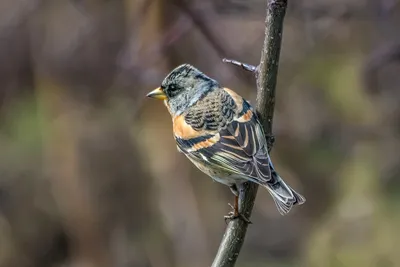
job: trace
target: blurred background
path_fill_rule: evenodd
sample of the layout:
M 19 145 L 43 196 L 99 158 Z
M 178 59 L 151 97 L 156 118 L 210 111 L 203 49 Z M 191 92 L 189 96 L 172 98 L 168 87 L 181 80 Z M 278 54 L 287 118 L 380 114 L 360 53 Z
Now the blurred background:
M 227 87 L 233 88 L 254 103 L 256 92 L 253 74 L 220 62 L 224 56 L 252 64 L 258 64 L 264 35 L 265 1 L 214 0 L 0 0 L 0 267 L 188 267 L 210 266 L 225 229 L 223 217 L 230 209 L 227 204 L 233 200 L 230 190 L 206 177 L 175 149 L 170 116 L 161 102 L 145 98 L 146 93 L 158 86 L 171 69 L 182 63 L 191 63 Z M 400 0 L 297 0 L 290 1 L 285 21 L 274 125 L 275 145 L 271 154 L 277 169 L 288 183 L 307 198 L 306 204 L 293 210 L 287 217 L 280 216 L 268 192 L 259 190 L 250 227 L 237 266 L 250 267 L 275 266 L 339 267 L 400 266 L 400 137 Z

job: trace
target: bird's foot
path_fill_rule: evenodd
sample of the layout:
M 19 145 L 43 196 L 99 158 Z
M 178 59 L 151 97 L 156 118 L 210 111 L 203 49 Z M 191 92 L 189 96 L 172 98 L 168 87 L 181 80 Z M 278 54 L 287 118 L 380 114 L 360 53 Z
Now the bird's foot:
M 238 219 L 238 218 L 243 220 L 244 221 L 249 224 L 252 224 L 252 222 L 246 217 L 242 214 L 237 211 L 234 206 L 228 203 L 228 204 L 233 210 L 228 213 L 228 215 L 224 216 L 225 223 L 228 224 L 229 221 L 233 220 Z

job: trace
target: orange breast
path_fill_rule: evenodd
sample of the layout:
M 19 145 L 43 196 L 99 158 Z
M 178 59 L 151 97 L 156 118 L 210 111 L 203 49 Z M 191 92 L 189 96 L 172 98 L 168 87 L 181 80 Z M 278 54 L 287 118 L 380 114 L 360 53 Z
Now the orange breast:
M 176 136 L 182 139 L 189 139 L 199 137 L 204 135 L 209 134 L 208 131 L 203 131 L 205 130 L 198 131 L 194 130 L 191 126 L 186 123 L 183 115 L 180 115 L 173 118 L 173 129 L 175 136 Z

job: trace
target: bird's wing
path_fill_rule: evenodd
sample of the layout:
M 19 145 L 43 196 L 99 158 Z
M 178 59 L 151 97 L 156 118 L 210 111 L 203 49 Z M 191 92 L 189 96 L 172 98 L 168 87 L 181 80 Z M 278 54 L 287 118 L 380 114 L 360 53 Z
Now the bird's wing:
M 201 161 L 206 161 L 212 167 L 223 169 L 232 173 L 246 177 L 251 181 L 265 185 L 271 178 L 271 172 L 269 166 L 268 154 L 265 137 L 259 121 L 254 111 L 248 102 L 232 91 L 225 88 L 210 93 L 183 114 L 174 118 L 174 132 L 176 141 L 180 150 L 184 153 L 191 157 Z

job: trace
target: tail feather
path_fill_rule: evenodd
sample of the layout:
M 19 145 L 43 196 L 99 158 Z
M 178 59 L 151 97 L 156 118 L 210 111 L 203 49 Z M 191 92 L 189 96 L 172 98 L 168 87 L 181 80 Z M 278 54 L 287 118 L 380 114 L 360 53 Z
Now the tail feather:
M 306 200 L 303 196 L 295 191 L 289 186 L 285 183 L 275 170 L 272 164 L 271 160 L 269 160 L 270 164 L 271 174 L 271 179 L 265 186 L 268 190 L 273 198 L 279 212 L 283 215 L 287 214 L 291 209 L 295 205 L 299 205 L 303 204 Z
M 280 183 L 280 187 L 278 190 L 270 187 L 268 185 L 266 186 L 270 193 L 274 201 L 279 212 L 283 215 L 287 214 L 291 209 L 294 205 L 299 205 L 303 204 L 306 200 L 304 197 L 292 189 L 288 186 L 282 181 Z M 288 187 L 286 188 L 283 187 Z

